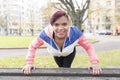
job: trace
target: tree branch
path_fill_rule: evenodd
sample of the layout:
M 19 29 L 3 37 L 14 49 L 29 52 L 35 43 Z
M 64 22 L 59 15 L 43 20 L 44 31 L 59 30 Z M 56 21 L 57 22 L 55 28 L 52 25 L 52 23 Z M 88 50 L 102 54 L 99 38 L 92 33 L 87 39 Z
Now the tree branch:
M 90 0 L 86 0 L 85 4 L 84 4 L 82 9 L 88 9 L 89 8 Z
M 71 9 L 69 14 L 73 19 L 76 18 L 77 16 L 74 5 L 72 0 L 65 0 L 67 4 L 68 4 L 70 9 Z M 74 17 L 75 18 L 73 18 L 73 17 Z
M 68 9 L 66 10 L 70 12 L 70 7 L 69 9 L 68 4 L 67 6 L 65 0 L 58 0 Z
M 79 6 L 77 1 L 75 0 L 77 6 L 80 11 L 80 6 Z
M 68 10 L 64 7 L 62 7 L 64 6 L 60 4 L 60 9 L 59 6 L 58 8 L 56 4 L 54 7 L 55 8 L 59 10 L 63 10 L 62 9 L 66 11 Z
M 71 8 L 71 12 L 72 10 L 75 14 L 75 8 L 72 0 L 66 0 L 66 2 L 69 6 Z
M 89 8 L 90 0 L 86 0 L 86 1 L 80 14 L 83 14 L 80 16 L 83 16 L 88 8 Z
M 81 29 L 81 26 L 84 21 L 89 17 L 87 16 L 88 17 L 85 16 L 84 18 L 85 12 L 86 14 L 88 7 L 89 9 L 90 0 L 86 0 L 85 3 L 83 2 L 84 4 L 83 5 L 81 4 L 83 6 L 80 6 L 78 2 L 76 1 L 78 0 L 74 0 L 75 2 L 74 4 L 73 0 L 59 0 L 64 6 L 67 10 L 67 12 L 71 18 L 72 21 L 74 25 L 75 25 Z M 77 6 L 78 7 L 75 7 L 75 3 Z M 62 5 L 61 7 L 63 8 Z M 65 9 L 65 11 L 66 11 L 66 10 Z M 83 1 L 83 0 L 82 0 L 82 1 Z
M 81 23 L 85 23 L 83 22 L 88 18 L 88 14 L 81 22 Z

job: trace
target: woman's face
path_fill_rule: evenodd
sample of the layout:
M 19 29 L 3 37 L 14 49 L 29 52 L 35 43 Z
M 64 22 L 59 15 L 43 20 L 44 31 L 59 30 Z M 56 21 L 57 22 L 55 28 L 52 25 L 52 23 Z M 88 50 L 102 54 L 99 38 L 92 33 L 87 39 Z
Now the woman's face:
M 63 16 L 59 18 L 53 23 L 52 27 L 53 25 L 53 30 L 55 34 L 55 38 L 61 39 L 65 39 L 66 35 L 67 37 L 67 33 L 69 29 L 70 24 L 69 26 L 69 22 L 68 18 L 67 18 L 64 16 Z

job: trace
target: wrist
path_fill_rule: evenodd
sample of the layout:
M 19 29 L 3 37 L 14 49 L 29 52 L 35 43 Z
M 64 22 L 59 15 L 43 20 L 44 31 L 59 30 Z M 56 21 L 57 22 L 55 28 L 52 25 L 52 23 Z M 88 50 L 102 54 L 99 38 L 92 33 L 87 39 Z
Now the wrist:
M 100 62 L 97 60 L 95 60 L 90 62 L 93 64 L 98 64 Z

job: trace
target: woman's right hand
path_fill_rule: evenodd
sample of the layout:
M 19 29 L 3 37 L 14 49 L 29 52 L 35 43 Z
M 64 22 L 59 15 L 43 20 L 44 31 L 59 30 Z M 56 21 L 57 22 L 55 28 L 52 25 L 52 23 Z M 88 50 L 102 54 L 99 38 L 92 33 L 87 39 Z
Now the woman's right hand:
M 26 66 L 22 68 L 22 72 L 27 75 L 31 74 L 31 70 L 36 68 L 35 67 L 33 64 L 26 64 Z

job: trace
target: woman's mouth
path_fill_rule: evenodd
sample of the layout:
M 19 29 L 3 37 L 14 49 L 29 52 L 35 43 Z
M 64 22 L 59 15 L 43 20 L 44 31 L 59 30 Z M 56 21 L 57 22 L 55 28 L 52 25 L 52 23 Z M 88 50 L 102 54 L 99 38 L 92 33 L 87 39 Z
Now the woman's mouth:
M 58 32 L 58 35 L 64 35 L 66 33 L 64 32 Z

